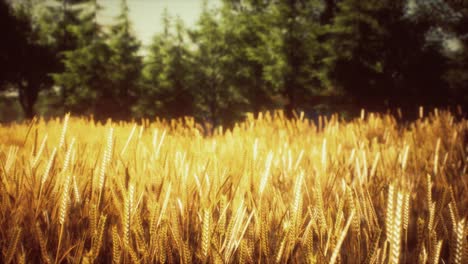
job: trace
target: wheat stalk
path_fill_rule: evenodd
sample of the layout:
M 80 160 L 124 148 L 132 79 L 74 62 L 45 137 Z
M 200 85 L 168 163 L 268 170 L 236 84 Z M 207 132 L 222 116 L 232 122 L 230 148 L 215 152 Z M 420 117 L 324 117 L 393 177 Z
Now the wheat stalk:
M 13 230 L 13 234 L 10 242 L 6 252 L 5 259 L 5 263 L 9 264 L 10 263 L 12 262 L 19 243 L 21 237 L 22 229 L 19 227 L 15 227 Z
M 38 200 L 40 200 L 42 194 L 42 190 L 44 185 L 48 178 L 52 165 L 54 161 L 57 149 L 55 148 L 54 148 L 47 164 L 43 174 L 41 178 L 40 187 L 39 196 Z
M 124 146 L 121 151 L 120 156 L 123 156 L 124 155 L 129 144 L 131 140 L 136 129 L 136 124 L 134 124 L 130 133 Z
M 332 264 L 334 264 L 336 261 L 342 244 L 345 238 L 348 231 L 349 227 L 351 224 L 355 214 L 355 210 L 351 211 L 351 212 L 349 217 L 344 228 L 341 233 L 334 249 L 329 263 Z
M 273 152 L 270 151 L 266 159 L 265 164 L 265 169 L 263 174 L 261 180 L 259 187 L 259 191 L 260 197 L 261 197 L 266 186 L 268 178 L 270 174 L 271 166 L 273 158 Z
M 78 118 L 38 122 L 36 131 L 44 131 L 44 138 L 25 141 L 23 131 L 28 128 L 21 124 L 0 126 L 0 215 L 9 217 L 1 218 L 2 263 L 54 262 L 91 263 L 101 261 L 119 263 L 199 263 L 274 263 L 441 263 L 466 263 L 468 255 L 466 217 L 466 152 L 463 145 L 468 124 L 465 120 L 442 112 L 403 126 L 392 115 L 369 113 L 361 120 L 344 122 L 337 116 L 321 117 L 319 128 L 307 118 L 287 120 L 282 113 L 265 114 L 227 129 L 216 128 L 210 138 L 201 136 L 193 119 L 141 121 L 141 125 L 125 122 L 101 124 Z M 47 149 L 49 142 L 59 140 L 55 148 Z M 70 128 L 80 136 L 75 138 L 70 137 Z M 117 148 L 120 154 L 115 161 L 113 154 Z M 434 146 L 426 146 L 421 142 L 434 142 Z M 147 129 L 154 131 L 152 135 L 143 132 Z M 34 239 L 24 240 L 33 233 Z
M 65 142 L 65 140 L 68 124 L 69 119 L 70 115 L 70 113 L 67 113 L 65 116 L 63 121 L 63 125 L 60 138 L 58 147 L 59 149 L 62 148 Z
M 47 135 L 46 133 L 42 141 L 38 151 L 37 152 L 34 158 L 31 166 L 34 168 L 37 164 L 38 161 L 41 156 L 45 146 L 48 137 L 48 133 Z

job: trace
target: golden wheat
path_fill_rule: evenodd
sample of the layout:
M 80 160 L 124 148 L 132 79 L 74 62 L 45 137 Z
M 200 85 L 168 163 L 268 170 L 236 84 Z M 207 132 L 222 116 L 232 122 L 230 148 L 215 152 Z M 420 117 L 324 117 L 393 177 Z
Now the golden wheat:
M 203 127 L 191 118 L 134 122 L 108 122 L 102 124 L 91 119 L 73 117 L 68 114 L 62 119 L 34 119 L 31 123 L 0 126 L 0 238 L 2 263 L 148 263 L 390 263 L 466 263 L 468 247 L 466 220 L 468 216 L 467 154 L 468 122 L 461 115 L 439 110 L 430 112 L 421 108 L 418 120 L 401 125 L 393 115 L 362 112 L 359 119 L 344 121 L 337 116 L 320 116 L 317 124 L 300 114 L 292 119 L 285 118 L 282 112 L 247 114 L 246 119 L 230 128 L 217 128 L 208 136 L 203 136 Z

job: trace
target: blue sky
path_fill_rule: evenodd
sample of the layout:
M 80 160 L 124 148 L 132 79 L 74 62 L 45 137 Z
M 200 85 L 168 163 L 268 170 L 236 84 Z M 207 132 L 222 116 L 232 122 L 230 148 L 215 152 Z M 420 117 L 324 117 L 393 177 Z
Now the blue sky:
M 146 46 L 151 43 L 152 37 L 157 33 L 162 31 L 161 16 L 164 8 L 167 8 L 171 16 L 180 16 L 183 20 L 186 26 L 191 27 L 197 22 L 202 6 L 202 0 L 127 0 L 130 11 L 130 17 L 132 21 L 134 30 L 139 39 L 141 40 L 143 45 Z M 101 12 L 100 17 L 103 24 L 112 23 L 114 18 L 119 14 L 121 0 L 98 0 L 99 4 L 104 8 Z M 215 0 L 209 0 L 208 2 L 211 7 L 219 1 Z

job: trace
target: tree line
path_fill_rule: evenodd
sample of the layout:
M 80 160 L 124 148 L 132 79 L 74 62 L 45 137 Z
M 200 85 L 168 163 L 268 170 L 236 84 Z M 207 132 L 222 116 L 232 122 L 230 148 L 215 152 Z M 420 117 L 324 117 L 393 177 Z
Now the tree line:
M 35 105 L 41 93 L 56 88 L 59 98 L 53 106 L 76 114 L 92 114 L 99 119 L 111 118 L 154 117 L 176 118 L 184 116 L 193 116 L 216 125 L 232 123 L 242 117 L 244 113 L 282 108 L 290 115 L 299 110 L 309 111 L 320 105 L 352 105 L 378 111 L 394 107 L 410 107 L 416 104 L 433 106 L 468 103 L 468 0 L 222 0 L 218 7 L 212 9 L 205 1 L 197 23 L 194 27 L 186 27 L 180 18 L 174 18 L 165 10 L 162 17 L 163 30 L 155 35 L 149 48 L 144 51 L 132 28 L 127 1 L 121 0 L 120 14 L 109 28 L 101 25 L 98 18 L 102 8 L 97 0 L 25 0 L 11 4 L 4 0 L 0 0 L 0 23 L 4 40 L 0 42 L 0 86 L 2 90 L 12 89 L 18 91 L 18 99 L 26 117 L 35 116 Z

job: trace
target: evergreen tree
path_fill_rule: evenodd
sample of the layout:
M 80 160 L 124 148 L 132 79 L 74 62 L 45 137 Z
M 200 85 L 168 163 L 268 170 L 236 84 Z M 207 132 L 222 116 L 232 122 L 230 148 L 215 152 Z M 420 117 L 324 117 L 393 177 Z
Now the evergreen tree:
M 105 96 L 99 100 L 100 108 L 105 108 L 109 116 L 124 118 L 128 118 L 131 113 L 131 107 L 136 102 L 142 67 L 142 59 L 139 53 L 141 44 L 132 32 L 131 25 L 128 15 L 129 11 L 126 0 L 122 0 L 121 5 L 121 13 L 117 20 L 116 24 L 111 29 L 111 36 L 109 41 L 110 45 L 111 55 L 108 64 L 108 72 L 110 80 L 109 87 L 111 91 L 105 91 Z
M 159 92 L 162 106 L 167 112 L 168 116 L 175 118 L 194 114 L 194 101 L 192 87 L 193 78 L 192 69 L 192 55 L 188 49 L 188 45 L 186 33 L 182 21 L 178 18 L 175 25 L 175 33 L 166 47 L 165 54 L 163 58 L 164 68 L 160 76 L 160 88 Z
M 171 31 L 171 19 L 166 9 L 163 14 L 163 20 L 164 32 L 155 36 L 152 44 L 150 48 L 149 59 L 147 60 L 143 75 L 145 80 L 145 84 L 136 110 L 140 115 L 161 116 L 169 118 L 176 118 L 190 115 L 194 115 L 194 97 L 192 89 L 193 85 L 193 70 L 192 55 L 188 47 L 190 44 L 188 41 L 186 31 L 181 20 L 177 19 L 175 25 L 175 31 Z
M 241 109 L 242 112 L 248 110 L 257 113 L 264 110 L 274 108 L 277 103 L 274 99 L 278 92 L 275 86 L 266 80 L 264 68 L 274 63 L 274 59 L 268 51 L 268 47 L 266 44 L 269 40 L 269 36 L 271 28 L 271 22 L 268 18 L 268 10 L 271 5 L 271 1 L 262 1 L 252 0 L 248 1 L 224 0 L 221 11 L 222 17 L 222 22 L 226 32 L 230 53 L 231 57 L 228 65 L 230 74 L 225 78 L 228 78 L 228 82 L 241 92 L 248 102 L 245 109 Z
M 40 19 L 38 21 L 40 31 L 41 42 L 46 44 L 52 47 L 52 50 L 55 54 L 55 58 L 49 60 L 49 63 L 53 69 L 52 72 L 57 73 L 62 73 L 65 69 L 65 64 L 63 63 L 65 59 L 65 52 L 73 50 L 78 47 L 78 36 L 73 32 L 74 28 L 78 27 L 82 21 L 81 16 L 87 7 L 89 0 L 55 0 L 49 1 L 45 0 L 41 0 L 39 14 Z M 67 91 L 64 87 L 58 87 L 61 88 L 62 98 L 62 104 L 65 104 L 65 101 L 68 96 Z
M 468 21 L 468 5 L 467 1 L 437 0 L 426 1 L 418 0 L 405 1 L 404 25 L 398 30 L 393 30 L 393 34 L 397 36 L 401 32 L 406 32 L 408 38 L 403 40 L 405 53 L 400 56 L 394 56 L 388 60 L 405 67 L 399 83 L 403 84 L 393 90 L 395 95 L 407 95 L 409 90 L 412 94 L 406 98 L 411 98 L 407 104 L 425 104 L 431 106 L 445 105 L 453 103 L 464 104 L 468 101 L 468 90 L 466 82 L 468 80 L 467 41 L 468 31 L 466 25 Z M 412 48 L 407 49 L 409 43 Z
M 330 48 L 330 55 L 327 59 L 330 63 L 330 77 L 338 87 L 342 88 L 349 95 L 355 99 L 354 103 L 372 110 L 385 110 L 381 107 L 411 106 L 417 97 L 421 103 L 426 102 L 443 94 L 441 74 L 444 67 L 444 61 L 426 41 L 426 35 L 431 25 L 423 21 L 412 21 L 405 13 L 406 1 L 356 0 L 342 0 L 338 5 L 337 13 L 330 27 L 328 43 Z M 422 88 L 425 92 L 421 93 Z
M 87 3 L 91 0 L 61 0 L 45 1 L 43 0 L 40 5 L 44 7 L 40 11 L 40 18 L 39 22 L 43 37 L 45 41 L 54 46 L 54 49 L 59 53 L 65 51 L 74 49 L 76 46 L 78 41 L 76 35 L 71 32 L 71 29 L 81 23 L 81 19 L 80 17 L 86 7 Z
M 443 28 L 445 28 L 447 32 L 443 41 L 442 49 L 449 60 L 447 69 L 444 75 L 444 78 L 448 83 L 450 95 L 452 99 L 452 103 L 457 103 L 463 105 L 468 105 L 468 26 L 468 1 L 464 1 L 446 0 L 447 9 L 441 9 L 445 11 L 443 17 L 445 17 L 447 22 L 443 24 Z
M 159 114 L 162 107 L 161 103 L 159 100 L 158 87 L 160 87 L 160 75 L 163 70 L 164 66 L 162 59 L 164 47 L 166 43 L 165 37 L 159 33 L 153 39 L 152 43 L 149 48 L 148 54 L 143 68 L 143 83 L 140 87 L 138 102 L 136 106 L 134 106 L 133 111 L 135 115 L 140 117 L 145 116 L 149 116 L 153 117 Z
M 193 41 L 196 43 L 195 62 L 197 66 L 195 70 L 194 91 L 195 98 L 196 116 L 210 123 L 215 127 L 219 125 L 231 123 L 239 118 L 240 113 L 239 109 L 243 109 L 247 101 L 242 92 L 236 86 L 229 82 L 228 76 L 231 74 L 229 66 L 232 60 L 231 49 L 235 48 L 230 42 L 228 35 L 219 18 L 219 13 L 215 10 L 209 10 L 205 1 L 202 11 L 196 30 L 191 33 Z
M 356 97 L 360 98 L 369 96 L 376 101 L 376 96 L 383 87 L 376 87 L 371 85 L 376 84 L 380 77 L 382 70 L 382 59 L 380 55 L 382 54 L 384 29 L 382 27 L 377 16 L 378 11 L 384 7 L 383 1 L 363 0 L 343 0 L 338 3 L 338 9 L 328 33 L 330 34 L 329 43 L 329 57 L 325 59 L 330 62 L 330 76 L 336 86 L 343 89 Z
M 385 51 L 382 62 L 382 72 L 384 77 L 381 82 L 383 89 L 379 92 L 387 98 L 388 106 L 392 108 L 399 107 L 403 107 L 416 112 L 415 105 L 425 105 L 429 107 L 444 105 L 448 103 L 449 96 L 446 83 L 443 79 L 443 75 L 447 65 L 447 60 L 438 50 L 437 45 L 428 40 L 434 25 L 432 21 L 415 19 L 411 14 L 407 12 L 408 5 L 408 1 L 401 0 L 394 2 L 389 0 L 379 17 L 387 18 L 380 20 L 386 32 L 382 41 L 384 44 L 382 50 Z
M 64 104 L 65 110 L 81 114 L 95 113 L 98 118 L 104 118 L 106 114 L 106 110 L 97 108 L 98 101 L 111 96 L 111 91 L 107 65 L 110 57 L 110 50 L 106 42 L 100 27 L 97 22 L 97 14 L 99 7 L 95 0 L 88 3 L 86 7 L 80 15 L 80 23 L 76 25 L 70 25 L 69 30 L 72 35 L 77 41 L 77 48 L 63 52 L 64 56 L 63 63 L 65 67 L 64 72 L 54 74 L 53 77 L 56 84 L 62 87 L 65 95 L 64 100 Z
M 322 65 L 324 50 L 319 40 L 323 30 L 320 24 L 320 16 L 323 11 L 323 3 L 319 1 L 288 0 L 276 2 L 273 7 L 271 15 L 272 23 L 271 37 L 266 44 L 269 50 L 273 52 L 272 56 L 276 59 L 274 64 L 266 68 L 268 79 L 271 83 L 279 85 L 280 90 L 282 94 L 287 101 L 285 108 L 288 115 L 292 115 L 299 106 L 307 104 L 313 97 L 330 93 L 327 86 L 327 79 Z

